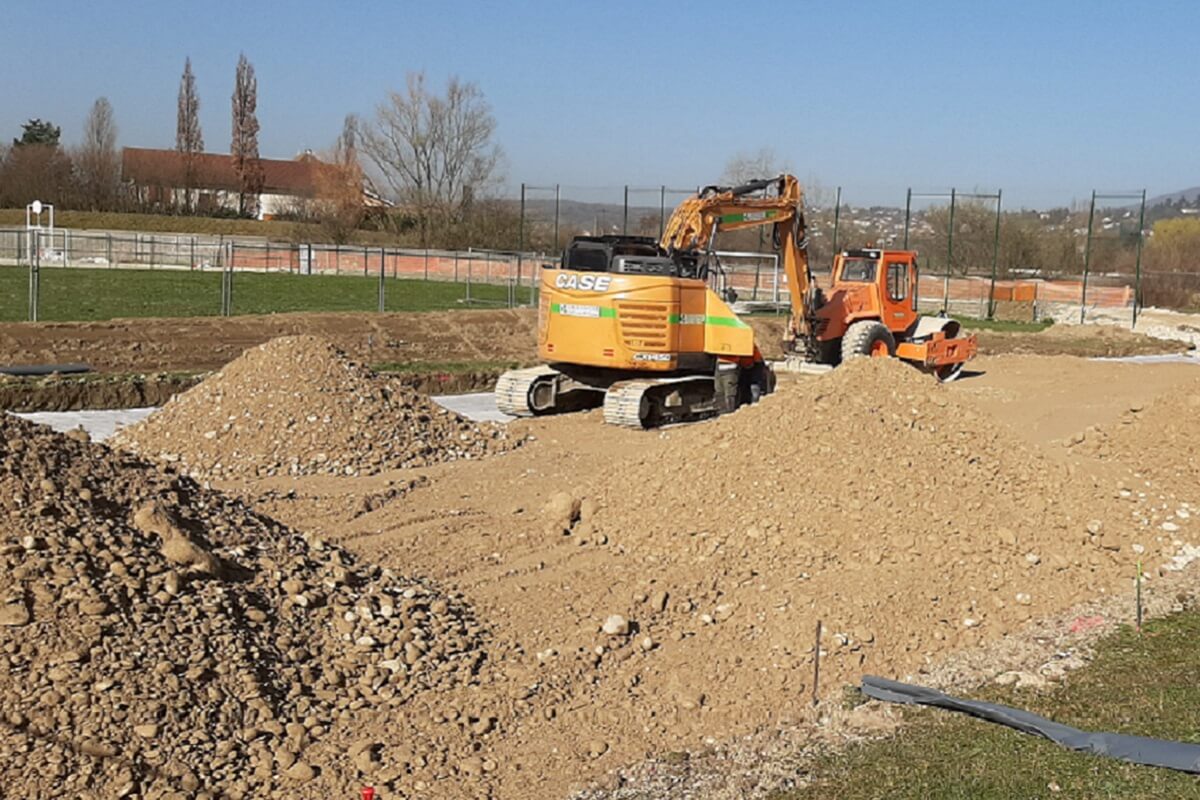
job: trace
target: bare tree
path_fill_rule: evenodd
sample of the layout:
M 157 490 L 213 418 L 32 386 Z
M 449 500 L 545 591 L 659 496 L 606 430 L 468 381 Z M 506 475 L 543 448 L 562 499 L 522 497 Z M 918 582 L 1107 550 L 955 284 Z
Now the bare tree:
M 194 211 L 194 190 L 196 185 L 198 156 L 203 152 L 204 142 L 198 115 L 199 99 L 189 57 L 186 58 L 178 95 L 176 149 L 183 160 L 184 174 L 185 206 L 189 212 Z
M 774 150 L 768 147 L 763 147 L 754 152 L 740 152 L 736 154 L 727 161 L 721 180 L 731 185 L 740 185 L 752 180 L 774 177 L 787 171 L 787 166 L 778 157 Z
M 120 165 L 116 148 L 117 129 L 114 120 L 112 107 L 107 98 L 101 97 L 95 101 L 85 122 L 83 140 L 74 159 L 80 196 L 78 201 L 82 207 L 92 210 L 111 210 L 116 205 L 120 176 Z
M 343 123 L 343 128 L 335 144 L 334 155 L 335 162 L 339 164 L 359 164 L 358 147 L 358 136 L 359 122 L 356 114 L 346 114 Z
M 232 98 L 232 134 L 231 153 L 234 169 L 239 179 L 239 214 L 247 216 L 257 216 L 258 198 L 263 186 L 263 170 L 260 161 L 258 143 L 259 124 L 256 116 L 257 96 L 257 82 L 252 64 L 241 53 L 236 69 L 235 86 Z
M 409 74 L 405 92 L 392 91 L 386 100 L 377 107 L 373 121 L 361 130 L 361 146 L 397 199 L 413 208 L 418 216 L 423 243 L 427 244 L 434 225 L 461 222 L 475 199 L 485 193 L 497 176 L 501 153 L 493 139 L 497 121 L 477 84 L 449 78 L 444 95 L 439 95 L 428 89 L 424 73 Z
M 312 216 L 318 220 L 328 237 L 338 244 L 349 240 L 352 234 L 363 222 L 366 210 L 364 203 L 364 176 L 357 149 L 357 118 L 353 115 L 347 115 L 344 121 L 343 129 L 326 161 L 315 163 L 317 196 L 312 206 Z

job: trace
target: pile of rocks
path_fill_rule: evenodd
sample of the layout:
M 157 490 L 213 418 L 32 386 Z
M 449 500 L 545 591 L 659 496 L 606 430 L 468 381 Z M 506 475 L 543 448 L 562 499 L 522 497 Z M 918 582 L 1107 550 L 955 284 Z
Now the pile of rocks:
M 233 500 L 134 457 L 0 415 L 0 782 L 16 796 L 129 797 L 198 797 L 337 796 L 353 785 L 371 749 L 352 745 L 360 712 L 395 709 L 421 693 L 447 691 L 471 684 L 483 662 L 482 631 L 466 604 L 425 582 L 361 564 L 339 547 L 301 536 Z
M 427 398 L 352 361 L 330 343 L 313 335 L 278 338 L 249 350 L 197 386 L 177 396 L 143 422 L 121 430 L 111 443 L 162 461 L 183 463 L 192 477 L 230 479 L 284 475 L 357 475 L 484 456 L 516 447 L 523 441 L 499 425 L 477 424 L 439 407 Z

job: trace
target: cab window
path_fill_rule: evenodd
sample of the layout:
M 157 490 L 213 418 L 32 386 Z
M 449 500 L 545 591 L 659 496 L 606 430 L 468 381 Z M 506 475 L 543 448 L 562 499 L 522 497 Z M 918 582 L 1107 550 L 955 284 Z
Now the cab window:
M 908 292 L 908 283 L 907 264 L 903 262 L 892 262 L 887 264 L 887 279 L 888 293 L 892 301 L 901 302 L 906 299 Z
M 876 262 L 870 259 L 860 258 L 848 258 L 843 263 L 841 274 L 841 280 L 852 282 L 874 282 L 875 278 Z

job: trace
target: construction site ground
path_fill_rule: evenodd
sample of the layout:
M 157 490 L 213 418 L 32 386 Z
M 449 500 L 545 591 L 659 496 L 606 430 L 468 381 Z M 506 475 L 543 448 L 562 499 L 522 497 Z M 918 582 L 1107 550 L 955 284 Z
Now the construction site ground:
M 370 364 L 401 363 L 416 366 L 423 364 L 529 362 L 535 358 L 536 311 L 532 309 L 373 314 L 355 313 L 303 313 L 228 317 L 152 318 L 98 322 L 0 323 L 0 350 L 7 364 L 83 362 L 105 373 L 144 373 L 212 370 L 223 365 L 248 348 L 279 336 L 311 334 L 326 338 L 358 360 Z M 1174 352 L 1187 348 L 1183 343 L 1134 334 L 1116 327 L 1056 325 L 1039 333 L 980 332 L 982 352 L 993 354 L 1017 352 L 1047 355 L 1114 356 Z M 778 357 L 784 322 L 783 316 L 757 316 L 749 318 L 768 357 Z
M 1174 604 L 1177 570 L 1198 554 L 1200 436 L 1178 421 L 1197 412 L 1200 371 L 1194 363 L 1141 364 L 1085 360 L 1063 352 L 1105 356 L 1176 352 L 1179 345 L 1126 334 L 1055 326 L 1044 332 L 983 339 L 986 352 L 959 382 L 944 387 L 900 362 L 858 362 L 823 376 L 784 376 L 778 392 L 757 405 L 706 423 L 645 432 L 605 427 L 598 411 L 510 423 L 504 452 L 401 469 L 375 468 L 351 475 L 289 473 L 280 447 L 303 428 L 304 417 L 240 440 L 240 453 L 254 455 L 255 440 L 272 449 L 271 472 L 217 481 L 222 428 L 177 403 L 174 437 L 203 439 L 203 462 L 176 465 L 312 540 L 346 548 L 361 563 L 420 578 L 470 623 L 456 641 L 476 658 L 473 678 L 450 670 L 385 715 L 356 700 L 337 725 L 311 724 L 272 780 L 269 756 L 254 756 L 272 797 L 325 797 L 343 769 L 335 735 L 352 723 L 358 781 L 386 786 L 385 797 L 685 796 L 660 782 L 673 766 L 715 752 L 741 752 L 701 794 L 708 797 L 764 796 L 796 771 L 796 753 L 809 738 L 847 739 L 894 727 L 890 713 L 873 706 L 846 713 L 839 698 L 865 672 L 960 688 L 1017 669 L 1053 682 L 1063 674 L 1020 661 L 1021 642 L 1041 635 L 1041 653 L 1050 660 L 1077 608 L 1128 592 L 1134 562 L 1146 561 L 1148 604 L 1159 613 Z M 367 364 L 532 359 L 534 318 L 528 311 L 378 316 L 334 315 L 0 327 L 0 344 L 15 362 L 84 361 L 113 372 L 217 369 L 250 346 L 287 333 L 319 334 Z M 209 395 L 225 399 L 230 420 L 247 419 L 233 381 L 270 384 L 270 374 L 217 374 Z M 814 629 L 822 622 L 820 685 L 814 685 Z M 762 340 L 775 341 L 780 320 L 755 318 Z M 141 455 L 180 460 L 155 443 Z M 290 371 L 285 385 L 301 400 L 305 389 Z M 418 655 L 437 671 L 441 650 Z

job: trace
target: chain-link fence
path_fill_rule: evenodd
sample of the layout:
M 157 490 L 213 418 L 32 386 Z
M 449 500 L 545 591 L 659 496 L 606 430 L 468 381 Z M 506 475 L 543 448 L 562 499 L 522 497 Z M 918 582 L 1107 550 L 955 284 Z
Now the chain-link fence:
M 114 316 L 257 313 L 312 310 L 414 310 L 423 308 L 510 307 L 534 305 L 540 264 L 556 261 L 575 235 L 629 234 L 658 238 L 677 203 L 701 187 L 623 185 L 602 187 L 525 184 L 512 197 L 512 250 L 448 250 L 279 242 L 260 238 L 105 231 L 0 229 L 0 319 L 97 319 Z M 1142 305 L 1195 311 L 1200 304 L 1200 248 L 1177 246 L 1169 258 L 1153 238 L 1157 226 L 1144 207 L 1144 193 L 1096 194 L 1091 204 L 1045 212 L 1004 210 L 1001 191 L 910 191 L 893 206 L 859 206 L 838 190 L 810 194 L 806 211 L 810 267 L 824 285 L 836 251 L 857 247 L 906 248 L 919 252 L 919 306 L 928 313 L 946 312 L 971 317 L 1086 319 L 1091 313 L 1128 314 L 1131 324 Z M 786 285 L 768 228 L 721 234 L 720 271 L 713 286 L 734 290 L 739 300 L 787 307 Z M 173 273 L 150 280 L 141 273 Z
M 311 311 L 413 311 L 464 308 L 513 308 L 534 304 L 539 265 L 555 258 L 533 253 L 390 248 L 287 243 L 221 237 L 23 229 L 0 231 L 0 320 L 79 320 L 153 316 L 196 316 Z

